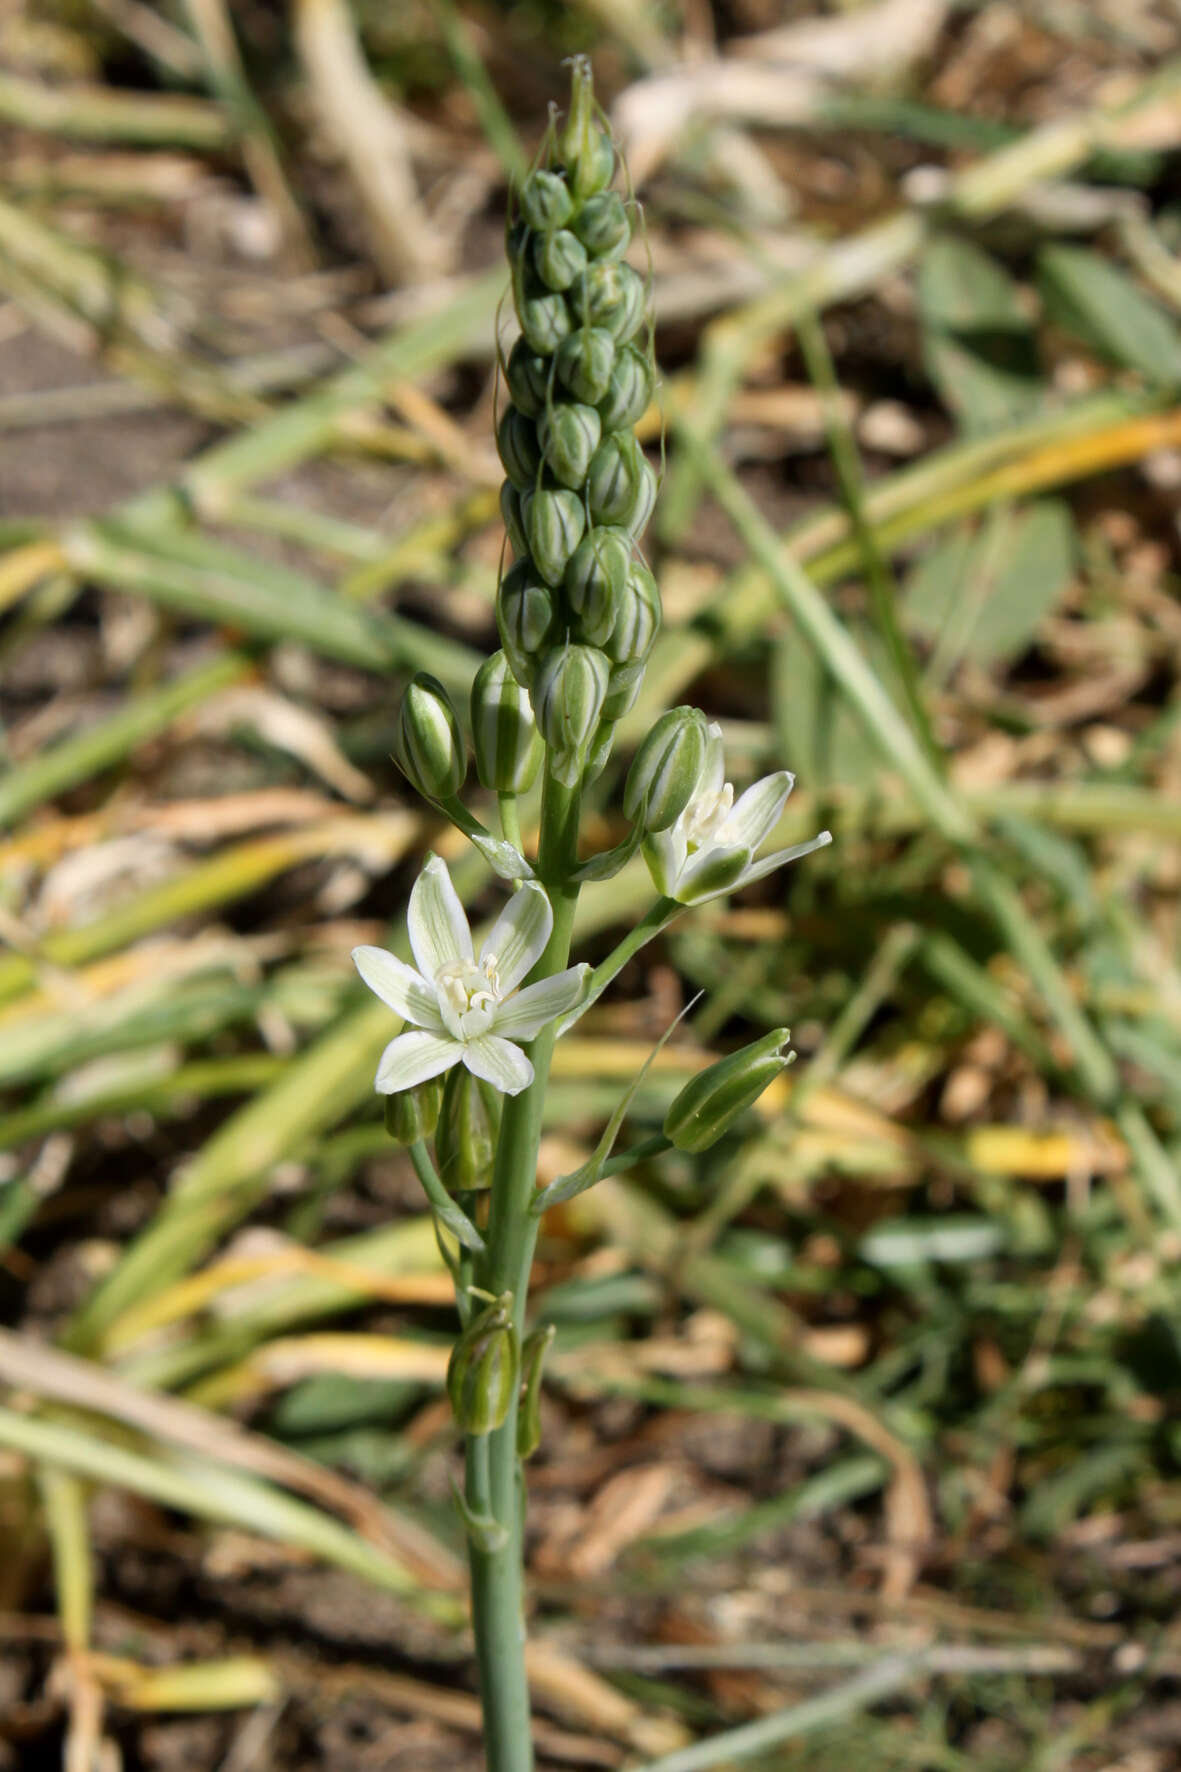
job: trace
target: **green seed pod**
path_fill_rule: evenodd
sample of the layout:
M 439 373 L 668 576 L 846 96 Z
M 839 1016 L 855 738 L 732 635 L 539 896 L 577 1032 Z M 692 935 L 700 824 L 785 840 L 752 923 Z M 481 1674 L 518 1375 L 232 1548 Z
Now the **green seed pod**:
M 708 723 L 700 709 L 684 706 L 667 711 L 656 721 L 639 746 L 627 776 L 623 802 L 625 815 L 648 832 L 662 831 L 673 825 L 690 801 L 699 784 L 705 762 L 708 743 Z
M 443 1090 L 443 1079 L 438 1077 L 409 1089 L 384 1096 L 386 1130 L 399 1145 L 408 1146 L 433 1135 L 438 1119 Z
M 579 400 L 596 406 L 609 394 L 616 355 L 615 343 L 610 333 L 603 329 L 585 327 L 578 330 L 565 339 L 559 348 L 556 360 L 558 380 Z
M 503 1097 L 493 1086 L 477 1078 L 461 1064 L 446 1073 L 435 1137 L 435 1150 L 438 1173 L 448 1193 L 454 1194 L 490 1188 L 494 1168 Z
M 537 426 L 515 406 L 509 406 L 500 421 L 497 431 L 497 448 L 501 461 L 510 480 L 521 492 L 535 486 L 541 464 L 541 456 Z
M 631 544 L 625 533 L 607 526 L 590 529 L 576 549 L 567 567 L 563 582 L 567 603 L 578 618 L 579 638 L 593 646 L 601 646 L 612 630 L 631 562 Z
M 540 1396 L 542 1373 L 545 1356 L 556 1335 L 556 1326 L 551 1323 L 532 1332 L 525 1340 L 522 1347 L 519 1389 L 519 1406 L 516 1431 L 517 1454 L 523 1461 L 532 1456 L 540 1442 Z
M 537 433 L 544 459 L 555 477 L 563 486 L 573 489 L 580 488 L 586 480 L 591 459 L 599 445 L 601 434 L 601 422 L 594 406 L 570 402 L 563 402 L 549 407 L 538 422 Z
M 694 1153 L 705 1151 L 718 1141 L 745 1110 L 749 1108 L 792 1059 L 782 1053 L 790 1031 L 782 1027 L 701 1072 L 680 1091 L 664 1116 L 663 1133 L 679 1151 Z
M 614 191 L 604 191 L 587 199 L 572 224 L 575 233 L 590 255 L 598 260 L 615 260 L 623 254 L 631 240 L 631 226 L 622 197 Z
M 633 343 L 618 349 L 612 371 L 603 394 L 597 401 L 604 432 L 633 427 L 643 415 L 651 401 L 654 383 L 652 367 L 647 355 Z
M 601 651 L 585 645 L 569 644 L 551 649 L 541 660 L 531 693 L 539 731 L 553 754 L 553 769 L 565 786 L 573 785 L 598 726 L 609 678 L 609 664 Z
M 549 357 L 536 354 L 524 338 L 518 338 L 514 344 L 505 365 L 505 377 L 513 403 L 528 418 L 537 419 L 544 409 L 549 395 L 552 363 Z
M 499 793 L 523 794 L 531 786 L 541 761 L 543 748 L 526 691 L 515 680 L 504 652 L 499 650 L 483 662 L 472 683 L 470 707 L 476 766 L 481 785 Z
M 587 249 L 572 231 L 564 228 L 536 235 L 533 242 L 533 264 L 541 281 L 549 290 L 566 291 L 587 267 Z
M 467 766 L 466 752 L 457 717 L 446 690 L 438 680 L 426 673 L 417 673 L 403 696 L 394 758 L 413 787 L 427 799 L 446 800 L 457 794 L 466 776 Z
M 543 355 L 551 355 L 573 328 L 573 322 L 564 294 L 556 293 L 520 297 L 517 304 L 518 317 L 523 335 L 532 350 Z
M 629 570 L 615 622 L 604 649 L 613 664 L 622 665 L 641 663 L 647 658 L 659 630 L 661 615 L 659 591 L 652 573 L 640 563 L 634 561 Z
M 586 488 L 592 523 L 623 526 L 635 535 L 646 525 L 654 504 L 656 485 L 654 473 L 634 435 L 626 431 L 615 431 L 605 437 L 591 460 L 586 480 Z
M 518 683 L 527 689 L 532 682 L 538 661 L 554 637 L 557 624 L 553 592 L 540 581 L 532 560 L 527 557 L 514 564 L 504 576 L 498 589 L 496 611 L 498 631 L 511 670 Z
M 574 311 L 583 324 L 607 329 L 619 345 L 625 343 L 635 335 L 644 321 L 646 306 L 645 283 L 629 265 L 606 260 L 591 262 L 571 286 L 570 299 Z
M 502 483 L 500 494 L 500 508 L 503 522 L 511 547 L 518 558 L 527 552 L 527 545 L 524 531 L 520 492 L 507 480 Z
M 520 1357 L 518 1337 L 512 1320 L 513 1294 L 505 1292 L 474 1319 L 457 1340 L 449 1360 L 446 1383 L 453 1414 L 461 1430 L 469 1436 L 484 1435 L 502 1426 L 518 1390 Z
M 522 217 L 528 226 L 537 230 L 564 229 L 573 214 L 574 202 L 566 182 L 559 173 L 545 169 L 536 169 L 525 181 L 519 193 Z
M 614 169 L 614 152 L 610 141 L 598 121 L 593 96 L 593 83 L 589 61 L 582 56 L 575 58 L 572 77 L 571 107 L 559 139 L 558 149 L 570 186 L 578 198 L 584 199 L 604 189 L 610 182 Z
M 580 541 L 586 526 L 586 515 L 582 499 L 575 492 L 566 489 L 550 490 L 542 488 L 524 495 L 522 501 L 524 525 L 530 553 L 542 578 L 553 587 L 560 585 L 567 562 Z

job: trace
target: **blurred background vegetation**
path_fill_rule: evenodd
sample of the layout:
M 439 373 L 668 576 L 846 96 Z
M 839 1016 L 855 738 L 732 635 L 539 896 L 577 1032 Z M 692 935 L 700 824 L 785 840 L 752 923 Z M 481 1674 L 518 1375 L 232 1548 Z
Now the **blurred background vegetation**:
M 705 1159 L 658 1158 L 546 1219 L 535 1310 L 556 1325 L 529 1514 L 537 1738 L 544 1767 L 820 1767 L 1168 1772 L 1181 1753 L 1181 1286 L 1181 726 L 1178 490 L 1181 486 L 1181 16 L 1172 0 L 467 3 L 322 0 L 9 0 L 0 7 L 0 1299 L 0 1767 L 75 1772 L 420 1772 L 480 1764 L 450 1424 L 440 1387 L 453 1316 L 415 1180 L 384 1134 L 370 1080 L 390 1019 L 354 981 L 347 950 L 390 933 L 424 850 L 444 847 L 478 916 L 497 892 L 412 800 L 389 759 L 400 683 L 425 667 L 459 690 L 489 645 L 500 540 L 492 433 L 506 182 L 531 158 L 574 51 L 588 51 L 645 212 L 664 389 L 643 433 L 667 471 L 648 545 L 667 619 L 630 736 L 686 697 L 721 721 L 739 781 L 786 763 L 800 776 L 781 836 L 832 825 L 834 847 L 740 898 L 687 915 L 560 1047 L 543 1158 L 546 1179 L 571 1168 L 688 994 L 705 993 L 637 1097 L 641 1129 L 695 1067 L 770 1025 L 791 1024 L 800 1061 L 743 1128 Z M 582 954 L 606 951 L 648 902 L 635 871 L 586 894 Z M 618 835 L 617 772 L 602 779 L 594 836 Z

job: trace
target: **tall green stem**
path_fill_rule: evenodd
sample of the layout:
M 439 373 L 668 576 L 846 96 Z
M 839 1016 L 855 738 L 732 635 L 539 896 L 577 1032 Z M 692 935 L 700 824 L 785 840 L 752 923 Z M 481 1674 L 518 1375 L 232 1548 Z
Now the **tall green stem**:
M 530 1702 L 524 1660 L 525 1638 L 522 1554 L 525 1485 L 517 1452 L 517 1403 L 515 1398 L 503 1426 L 490 1435 L 467 1440 L 466 1497 L 473 1514 L 489 1515 L 504 1529 L 505 1539 L 494 1549 L 471 1542 L 472 1611 L 483 1709 L 488 1772 L 531 1772 L 533 1761 Z M 523 1330 L 537 1224 L 529 1210 L 535 1187 L 543 1104 L 556 1032 L 552 1024 L 539 1035 L 530 1048 L 535 1077 L 529 1088 L 505 1103 L 492 1188 L 485 1252 L 476 1264 L 479 1284 L 495 1296 L 511 1291 L 518 1334 Z M 554 921 L 550 940 L 535 971 L 538 977 L 551 976 L 567 967 L 578 889 L 571 880 L 576 860 L 580 791 L 563 788 L 548 774 L 543 795 L 538 871 L 553 905 Z

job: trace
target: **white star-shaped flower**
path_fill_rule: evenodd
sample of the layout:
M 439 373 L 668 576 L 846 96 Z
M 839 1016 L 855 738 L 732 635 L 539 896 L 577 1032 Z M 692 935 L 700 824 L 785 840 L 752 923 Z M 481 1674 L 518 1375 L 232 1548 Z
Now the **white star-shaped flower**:
M 794 784 L 794 776 L 783 770 L 757 781 L 735 801 L 733 786 L 726 780 L 722 733 L 719 724 L 710 722 L 708 747 L 696 788 L 684 810 L 669 829 L 649 834 L 642 847 L 653 881 L 664 896 L 686 905 L 700 903 L 745 885 L 831 841 L 830 833 L 823 832 L 808 842 L 775 853 L 755 863 L 755 854 L 775 825 Z
M 443 860 L 431 856 L 415 884 L 408 904 L 408 933 L 417 971 L 387 951 L 371 946 L 355 947 L 352 957 L 365 984 L 412 1027 L 389 1043 L 379 1061 L 375 1084 L 378 1093 L 395 1094 L 437 1076 L 461 1062 L 473 1073 L 506 1094 L 516 1095 L 533 1081 L 533 1065 L 516 1042 L 532 1040 L 548 1022 L 576 1007 L 585 993 L 589 966 L 579 965 L 520 989 L 516 988 L 542 955 L 553 926 L 553 911 L 544 889 L 534 881 L 523 884 L 505 906 L 476 958 L 469 923 Z

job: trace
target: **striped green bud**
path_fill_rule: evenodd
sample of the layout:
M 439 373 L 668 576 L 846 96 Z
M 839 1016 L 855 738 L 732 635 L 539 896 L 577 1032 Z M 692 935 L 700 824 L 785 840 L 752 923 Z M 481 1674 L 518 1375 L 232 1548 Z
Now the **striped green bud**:
M 580 488 L 586 480 L 591 460 L 600 443 L 601 423 L 598 413 L 592 405 L 562 402 L 548 407 L 538 422 L 537 433 L 544 459 L 555 477 L 563 486 L 573 489 Z
M 515 680 L 503 650 L 490 655 L 477 672 L 471 690 L 470 713 L 477 771 L 482 786 L 497 793 L 526 793 L 536 776 L 543 750 L 526 691 Z
M 540 662 L 531 693 L 538 727 L 551 753 L 551 767 L 564 786 L 573 786 L 585 761 L 587 748 L 596 733 L 608 685 L 609 663 L 601 651 L 585 645 L 569 644 L 549 650 Z
M 497 595 L 496 618 L 502 645 L 513 675 L 523 687 L 528 688 L 532 682 L 538 660 L 553 638 L 556 627 L 554 597 L 549 587 L 540 582 L 532 561 L 527 557 L 515 563 L 503 577 Z
M 574 232 L 564 228 L 533 236 L 533 264 L 541 281 L 549 290 L 566 291 L 587 267 L 587 249 Z
M 631 821 L 641 823 L 646 833 L 661 831 L 672 826 L 693 797 L 703 773 L 708 743 L 708 723 L 700 709 L 684 706 L 667 711 L 656 721 L 639 746 L 627 776 L 623 801 L 624 813 Z
M 468 1436 L 486 1435 L 503 1425 L 518 1389 L 520 1358 L 519 1342 L 512 1318 L 513 1294 L 505 1292 L 476 1317 L 461 1334 L 453 1349 L 448 1366 L 446 1383 L 453 1414 L 460 1429 Z
M 536 295 L 523 295 L 517 302 L 518 317 L 523 335 L 532 350 L 543 355 L 552 354 L 573 328 L 574 324 L 564 294 L 554 292 Z
M 587 199 L 571 225 L 587 252 L 595 259 L 615 259 L 623 254 L 631 240 L 631 226 L 622 197 L 615 191 L 604 191 Z
M 523 337 L 514 342 L 505 366 L 505 377 L 513 403 L 528 418 L 536 419 L 544 410 L 549 393 L 552 364 L 549 357 L 537 354 Z
M 618 349 L 609 379 L 602 395 L 596 402 L 605 432 L 628 428 L 638 423 L 651 401 L 654 383 L 652 366 L 648 356 L 633 343 Z
M 619 525 L 637 535 L 645 527 L 653 509 L 656 493 L 656 477 L 634 435 L 627 431 L 615 431 L 605 437 L 591 460 L 587 476 L 586 487 L 592 522 L 599 524 Z
M 593 646 L 601 646 L 612 630 L 632 559 L 629 538 L 621 531 L 607 527 L 595 527 L 587 533 L 572 556 L 565 573 L 563 584 L 567 603 L 578 619 L 579 638 Z
M 446 1074 L 435 1135 L 436 1163 L 440 1179 L 450 1195 L 491 1187 L 498 1138 L 503 1097 L 493 1086 L 476 1077 L 462 1065 L 457 1065 Z
M 560 174 L 546 169 L 537 169 L 528 176 L 520 191 L 521 214 L 528 226 L 537 230 L 561 229 L 567 225 L 574 211 L 574 202 L 565 180 Z
M 664 1134 L 678 1150 L 689 1153 L 704 1152 L 719 1140 L 791 1061 L 791 1055 L 783 1056 L 790 1030 L 781 1028 L 700 1072 L 680 1091 L 667 1111 L 663 1125 Z
M 515 555 L 519 557 L 528 552 L 524 529 L 520 492 L 507 480 L 502 483 L 500 494 L 500 506 L 502 518 L 507 535 Z
M 607 695 L 604 702 L 602 721 L 612 726 L 624 718 L 634 705 L 638 697 L 644 675 L 645 661 L 641 660 L 633 663 L 611 665 Z
M 410 783 L 427 799 L 446 800 L 457 794 L 465 779 L 467 768 L 466 752 L 457 717 L 446 690 L 438 680 L 424 673 L 417 673 L 403 696 L 394 758 Z
M 605 328 L 619 344 L 625 343 L 637 333 L 643 323 L 646 309 L 645 283 L 629 265 L 607 260 L 598 260 L 590 263 L 571 287 L 571 306 L 584 325 Z
M 518 1457 L 524 1460 L 532 1456 L 540 1442 L 540 1395 L 543 1367 L 546 1354 L 556 1335 L 556 1326 L 550 1323 L 532 1332 L 524 1341 L 521 1352 L 521 1368 L 519 1386 L 519 1405 L 516 1430 L 516 1448 Z
M 604 189 L 610 182 L 614 169 L 614 153 L 610 140 L 598 121 L 593 95 L 593 83 L 589 61 L 581 55 L 574 60 L 570 109 L 559 137 L 558 150 L 570 186 L 577 197 L 584 199 Z
M 574 491 L 565 489 L 551 490 L 542 488 L 525 494 L 522 501 L 524 524 L 529 550 L 540 574 L 547 584 L 555 587 L 560 584 L 567 563 L 582 537 L 586 526 L 586 516 L 583 501 Z
M 660 627 L 661 611 L 659 591 L 655 578 L 649 569 L 638 562 L 633 562 L 629 570 L 616 621 L 604 649 L 613 663 L 624 664 L 643 661 L 648 656 Z
M 616 347 L 611 334 L 603 329 L 584 327 L 571 334 L 559 347 L 556 362 L 558 380 L 580 401 L 598 405 L 609 393 L 616 356 Z
M 535 486 L 541 464 L 541 454 L 537 428 L 532 420 L 514 406 L 509 406 L 502 417 L 497 430 L 497 449 L 506 473 L 518 490 L 524 491 Z
M 443 1079 L 439 1077 L 405 1090 L 384 1096 L 386 1130 L 399 1145 L 408 1146 L 433 1136 L 438 1119 L 443 1090 Z

